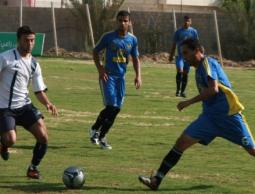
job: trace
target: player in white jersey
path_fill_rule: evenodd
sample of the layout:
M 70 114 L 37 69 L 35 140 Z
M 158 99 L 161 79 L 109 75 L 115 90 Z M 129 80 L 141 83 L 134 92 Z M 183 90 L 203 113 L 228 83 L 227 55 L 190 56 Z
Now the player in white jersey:
M 47 88 L 43 80 L 40 66 L 32 56 L 31 54 L 35 41 L 35 33 L 27 26 L 23 26 L 17 29 L 17 41 L 18 45 L 17 48 L 6 51 L 0 54 L 0 135 L 1 145 L 0 149 L 1 157 L 5 160 L 9 160 L 9 155 L 8 148 L 14 144 L 16 140 L 16 125 L 22 126 L 31 133 L 35 137 L 36 141 L 31 162 L 27 170 L 27 176 L 31 178 L 38 179 L 40 178 L 40 174 L 38 170 L 38 166 L 45 154 L 47 150 L 48 136 L 46 127 L 44 123 L 42 114 L 33 105 L 28 95 L 28 86 L 31 80 L 33 90 L 37 98 L 54 116 L 58 115 L 57 109 L 49 100 L 45 92 Z

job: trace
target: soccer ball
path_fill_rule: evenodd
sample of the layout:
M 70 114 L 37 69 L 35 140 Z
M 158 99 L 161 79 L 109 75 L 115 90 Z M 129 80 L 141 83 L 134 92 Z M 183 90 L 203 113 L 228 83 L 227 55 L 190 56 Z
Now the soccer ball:
M 82 187 L 85 182 L 85 174 L 83 170 L 77 167 L 71 166 L 64 170 L 63 176 L 62 178 L 63 182 L 67 188 L 74 189 L 78 189 Z

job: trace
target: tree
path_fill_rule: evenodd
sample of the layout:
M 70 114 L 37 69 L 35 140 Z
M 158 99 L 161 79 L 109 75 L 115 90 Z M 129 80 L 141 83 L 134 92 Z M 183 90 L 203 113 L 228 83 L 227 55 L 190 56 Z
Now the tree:
M 110 5 L 105 5 L 105 0 L 83 0 L 81 4 L 80 1 L 76 0 L 71 0 L 72 4 L 73 4 L 74 8 L 72 11 L 75 16 L 80 19 L 81 23 L 80 26 L 85 35 L 85 50 L 90 50 L 91 48 L 91 44 L 89 41 L 89 34 L 88 23 L 86 14 L 85 9 L 85 4 L 88 4 L 89 6 L 91 17 L 94 34 L 94 35 L 96 42 L 101 36 L 104 32 L 108 31 L 113 28 L 115 20 L 115 17 L 124 0 L 114 0 L 112 4 Z
M 233 25 L 234 28 L 236 33 L 232 33 L 233 37 L 231 38 L 234 40 L 238 43 L 238 46 L 234 47 L 237 49 L 237 53 L 240 54 L 241 59 L 244 60 L 250 59 L 255 57 L 255 32 L 254 34 L 255 28 L 255 0 L 224 0 L 222 6 L 225 11 L 228 11 L 230 18 L 230 25 Z

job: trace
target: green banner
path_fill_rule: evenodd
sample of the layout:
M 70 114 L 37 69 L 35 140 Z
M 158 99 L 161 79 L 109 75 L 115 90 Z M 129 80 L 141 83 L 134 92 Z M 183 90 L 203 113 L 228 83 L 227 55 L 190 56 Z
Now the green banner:
M 16 37 L 16 32 L 0 32 L 0 53 L 5 51 L 16 47 L 17 38 Z M 36 33 L 35 44 L 34 49 L 33 47 L 32 55 L 35 56 L 41 56 L 43 54 L 43 50 L 44 44 L 45 34 L 43 33 Z

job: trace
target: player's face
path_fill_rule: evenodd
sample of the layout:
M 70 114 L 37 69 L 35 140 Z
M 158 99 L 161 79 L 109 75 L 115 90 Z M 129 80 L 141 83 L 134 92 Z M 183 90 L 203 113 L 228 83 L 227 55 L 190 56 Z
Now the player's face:
M 183 45 L 182 48 L 182 54 L 185 61 L 187 61 L 188 64 L 192 66 L 195 66 L 196 62 L 196 50 L 191 50 L 191 49 L 186 46 L 188 45 Z
M 25 35 L 25 34 L 21 36 L 18 42 L 19 46 L 19 47 L 23 52 L 27 53 L 31 53 L 35 43 L 35 35 L 33 34 Z
M 192 23 L 191 19 L 185 19 L 184 22 L 184 27 L 186 28 L 190 27 Z
M 130 19 L 129 16 L 118 16 L 117 20 L 118 28 L 119 30 L 123 32 L 127 32 L 129 28 L 130 23 Z

